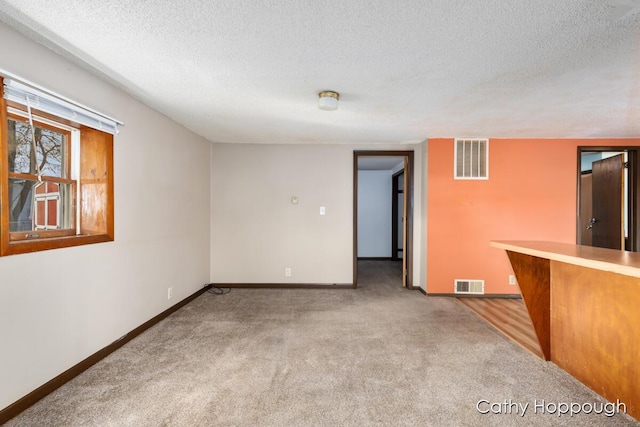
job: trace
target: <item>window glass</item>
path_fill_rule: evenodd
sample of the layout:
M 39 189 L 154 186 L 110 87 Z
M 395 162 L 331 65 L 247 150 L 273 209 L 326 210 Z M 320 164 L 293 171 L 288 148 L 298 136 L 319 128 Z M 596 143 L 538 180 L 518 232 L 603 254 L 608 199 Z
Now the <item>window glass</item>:
M 8 160 L 9 172 L 35 175 L 38 171 L 36 167 L 40 166 L 40 171 L 43 176 L 66 178 L 66 134 L 35 124 L 32 132 L 29 123 L 12 118 L 8 119 L 8 149 L 9 156 Z M 35 144 L 32 143 L 35 134 Z
M 20 232 L 40 230 L 61 230 L 74 228 L 73 192 L 75 186 L 70 183 L 61 183 L 14 178 L 9 178 L 9 200 L 10 232 Z
M 33 130 L 27 119 L 11 114 L 7 122 L 9 188 L 9 229 L 11 233 L 41 230 L 70 230 L 74 228 L 73 191 L 75 187 L 75 181 L 67 180 L 69 165 L 67 154 L 69 154 L 70 132 L 33 120 Z M 13 236 L 14 241 L 25 238 L 39 238 L 40 234 L 22 234 Z

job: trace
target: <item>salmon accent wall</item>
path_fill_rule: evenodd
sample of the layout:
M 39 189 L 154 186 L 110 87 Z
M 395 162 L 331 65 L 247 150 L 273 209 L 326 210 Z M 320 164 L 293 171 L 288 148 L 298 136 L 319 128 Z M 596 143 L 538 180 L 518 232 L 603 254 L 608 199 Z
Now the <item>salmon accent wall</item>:
M 518 139 L 489 139 L 489 180 L 454 180 L 454 138 L 442 139 L 430 139 L 428 143 L 427 199 L 427 293 L 454 293 L 454 279 L 472 279 L 485 280 L 485 294 L 519 294 L 519 287 L 508 285 L 508 276 L 513 273 L 505 252 L 489 246 L 489 240 L 548 240 L 575 244 L 576 238 L 577 146 L 640 146 L 640 139 L 590 139 L 586 140 Z

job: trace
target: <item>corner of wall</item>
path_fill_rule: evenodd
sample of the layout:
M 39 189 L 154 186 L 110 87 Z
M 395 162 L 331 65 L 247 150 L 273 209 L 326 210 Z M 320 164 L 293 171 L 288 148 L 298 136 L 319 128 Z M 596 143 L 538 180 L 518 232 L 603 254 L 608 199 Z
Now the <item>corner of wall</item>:
M 209 178 L 210 182 L 209 189 L 209 276 L 209 282 L 212 283 L 213 281 L 213 250 L 214 228 L 213 220 L 214 198 L 213 190 L 214 186 L 213 184 L 214 174 L 214 143 L 211 143 L 209 150 Z
M 428 191 L 428 139 L 420 143 L 421 149 L 420 162 L 421 171 L 420 178 L 420 182 L 422 186 L 421 211 L 420 222 L 422 229 L 420 237 L 420 269 L 419 286 L 426 291 L 427 287 L 427 253 L 428 249 L 427 245 L 428 215 L 427 217 Z

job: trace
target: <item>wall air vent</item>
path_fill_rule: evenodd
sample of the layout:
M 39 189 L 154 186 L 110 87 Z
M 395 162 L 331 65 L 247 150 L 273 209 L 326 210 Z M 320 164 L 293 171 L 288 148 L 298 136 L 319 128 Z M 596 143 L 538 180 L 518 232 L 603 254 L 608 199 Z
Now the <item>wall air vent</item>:
M 454 179 L 483 180 L 488 179 L 488 148 L 489 143 L 488 139 L 455 139 L 454 166 L 455 169 L 454 174 Z
M 476 280 L 456 279 L 454 282 L 454 293 L 459 294 L 484 294 L 484 280 Z

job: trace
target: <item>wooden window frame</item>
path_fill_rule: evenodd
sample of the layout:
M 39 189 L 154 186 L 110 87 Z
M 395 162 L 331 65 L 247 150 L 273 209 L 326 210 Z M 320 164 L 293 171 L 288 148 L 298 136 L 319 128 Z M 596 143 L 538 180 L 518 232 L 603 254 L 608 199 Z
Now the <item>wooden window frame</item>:
M 105 132 L 57 118 L 40 111 L 33 110 L 33 113 L 58 123 L 78 129 L 80 133 L 79 175 L 76 180 L 79 187 L 78 196 L 78 200 L 73 199 L 80 206 L 74 224 L 73 230 L 35 230 L 31 232 L 32 238 L 20 239 L 10 232 L 8 152 L 8 103 L 4 98 L 4 87 L 2 78 L 0 78 L 0 256 L 20 254 L 97 243 L 114 241 L 114 191 L 113 168 L 113 135 Z M 67 174 L 65 179 L 42 176 L 43 180 L 66 183 L 72 182 Z M 79 223 L 80 227 L 76 230 L 75 223 Z M 19 178 L 22 174 L 11 174 Z M 67 150 L 67 155 L 71 155 L 71 150 Z M 32 176 L 27 173 L 24 178 Z M 19 111 L 24 109 L 18 106 Z
M 70 178 L 71 174 L 71 131 L 42 121 L 36 116 L 32 120 L 38 127 L 59 133 L 64 135 L 64 159 L 61 177 L 42 175 L 39 181 L 46 182 L 51 182 L 57 184 L 70 184 L 73 190 L 71 195 L 73 196 L 77 188 L 77 180 Z M 31 239 L 36 235 L 40 238 L 65 237 L 76 235 L 76 223 L 74 214 L 71 227 L 62 229 L 38 229 L 37 227 L 28 231 L 10 232 L 10 242 Z M 9 172 L 9 178 L 38 181 L 38 176 L 27 173 Z M 7 118 L 21 123 L 28 124 L 28 118 L 22 116 L 14 113 L 7 110 Z M 70 208 L 75 211 L 76 207 L 76 199 L 72 197 L 71 204 Z M 27 113 L 14 106 L 13 110 L 19 110 L 25 114 Z M 10 209 L 11 206 L 7 198 L 7 204 Z M 37 209 L 33 214 L 36 215 Z M 55 121 L 46 119 L 51 122 Z M 8 155 L 3 158 L 7 159 Z

